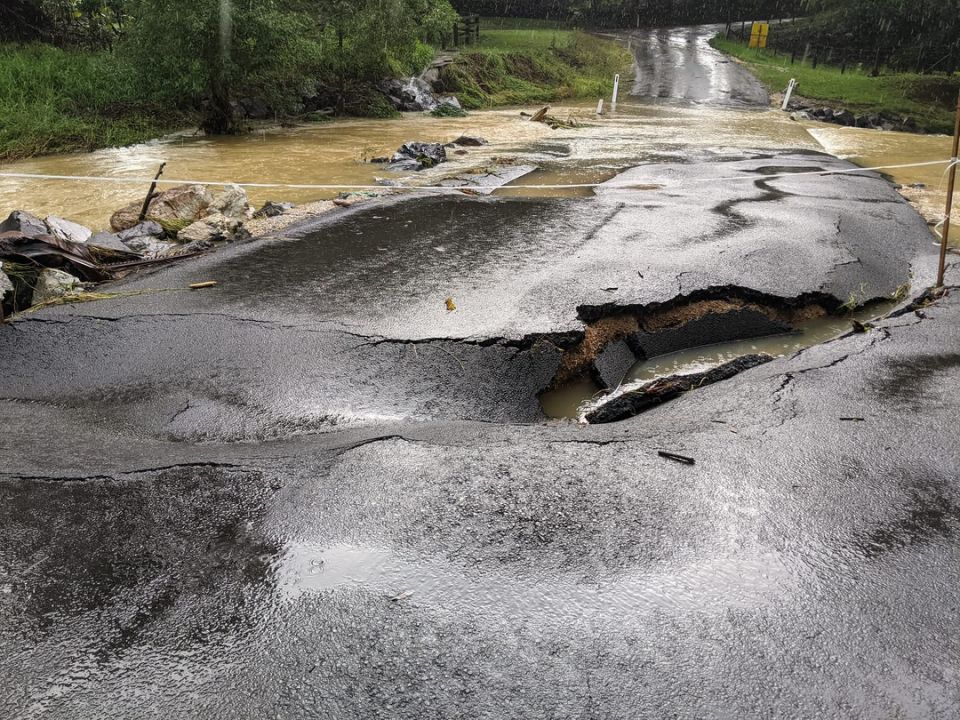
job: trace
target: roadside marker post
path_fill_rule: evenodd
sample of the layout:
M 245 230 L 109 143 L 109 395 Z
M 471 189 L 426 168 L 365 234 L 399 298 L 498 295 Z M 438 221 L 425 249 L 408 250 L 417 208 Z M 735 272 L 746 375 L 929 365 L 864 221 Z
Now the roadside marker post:
M 603 110 L 604 100 L 601 98 L 598 102 L 598 104 L 596 112 L 597 115 L 601 115 L 603 114 Z
M 953 142 L 952 160 L 950 165 L 945 214 L 941 236 L 941 242 L 937 281 L 936 287 L 943 287 L 945 280 L 946 256 L 948 248 L 954 194 L 956 183 L 957 167 L 960 155 L 960 96 L 958 96 L 957 109 Z
M 758 22 L 754 22 L 751 31 L 751 37 L 749 43 L 749 48 L 760 49 L 764 49 L 767 47 L 769 34 L 769 23 Z
M 614 110 L 618 101 L 620 79 L 620 74 L 616 74 L 614 78 L 614 86 L 612 98 L 612 106 Z
M 798 84 L 797 79 L 791 79 L 786 90 L 782 106 L 782 111 L 788 111 L 789 105 L 792 95 L 796 88 Z

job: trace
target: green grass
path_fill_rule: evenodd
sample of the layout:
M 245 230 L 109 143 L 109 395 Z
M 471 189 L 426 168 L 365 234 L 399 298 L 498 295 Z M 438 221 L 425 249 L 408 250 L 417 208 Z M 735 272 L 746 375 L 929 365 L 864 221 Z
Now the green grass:
M 556 30 L 571 29 L 566 21 L 525 18 L 481 17 L 481 40 L 484 33 L 488 30 Z
M 910 73 L 886 74 L 874 77 L 861 68 L 848 68 L 843 74 L 840 67 L 823 65 L 813 68 L 811 62 L 790 64 L 790 56 L 776 55 L 772 51 L 751 49 L 738 41 L 725 39 L 719 36 L 710 42 L 715 48 L 745 62 L 771 92 L 783 92 L 792 77 L 799 81 L 797 93 L 803 97 L 837 107 L 844 107 L 855 113 L 876 112 L 888 112 L 913 118 L 920 128 L 930 132 L 953 133 L 953 109 L 960 79 L 949 77 L 923 76 Z
M 441 78 L 446 90 L 456 94 L 465 108 L 474 109 L 535 103 L 548 103 L 571 98 L 604 96 L 611 91 L 613 74 L 629 72 L 632 61 L 629 52 L 617 43 L 572 30 L 526 26 L 515 29 L 489 29 L 495 21 L 487 20 L 481 27 L 480 45 L 464 48 L 457 62 L 445 69 Z
M 129 67 L 125 67 L 110 54 L 61 50 L 40 44 L 27 46 L 0 45 L 0 160 L 9 160 L 47 153 L 95 149 L 101 147 L 126 145 L 149 139 L 189 124 L 190 119 L 160 103 L 145 101 Z

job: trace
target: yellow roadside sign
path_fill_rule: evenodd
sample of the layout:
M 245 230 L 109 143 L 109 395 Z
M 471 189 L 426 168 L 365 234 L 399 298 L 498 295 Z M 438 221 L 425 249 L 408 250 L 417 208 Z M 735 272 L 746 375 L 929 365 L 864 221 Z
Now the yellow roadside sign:
M 769 23 L 753 22 L 749 47 L 752 48 L 766 48 L 769 34 Z

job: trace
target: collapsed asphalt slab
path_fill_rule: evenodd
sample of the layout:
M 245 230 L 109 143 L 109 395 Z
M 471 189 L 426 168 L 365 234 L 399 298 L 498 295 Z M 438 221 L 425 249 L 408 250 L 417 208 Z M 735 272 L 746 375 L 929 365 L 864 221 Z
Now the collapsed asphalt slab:
M 258 242 L 119 285 L 123 290 L 184 287 L 191 281 L 218 279 L 217 291 L 161 293 L 39 313 L 0 331 L 0 453 L 0 700 L 13 716 L 139 716 L 144 711 L 183 717 L 742 717 L 759 715 L 953 717 L 960 708 L 952 660 L 958 656 L 959 456 L 951 433 L 960 397 L 960 303 L 954 296 L 856 334 L 759 367 L 621 423 L 586 428 L 543 420 L 535 399 L 590 320 L 738 286 L 769 302 L 889 297 L 913 274 L 914 294 L 930 281 L 933 250 L 925 225 L 883 180 L 871 175 L 769 178 L 786 167 L 850 168 L 826 157 L 783 155 L 704 167 L 649 166 L 619 179 L 648 189 L 606 188 L 595 201 L 569 202 L 437 198 L 359 207 L 280 240 Z M 664 461 L 659 449 L 695 458 L 695 467 Z

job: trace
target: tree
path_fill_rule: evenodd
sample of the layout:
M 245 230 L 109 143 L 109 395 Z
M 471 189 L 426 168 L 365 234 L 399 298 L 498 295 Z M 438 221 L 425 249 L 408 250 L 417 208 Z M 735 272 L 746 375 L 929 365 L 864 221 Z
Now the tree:
M 124 41 L 124 50 L 144 73 L 144 86 L 155 93 L 173 98 L 204 96 L 202 129 L 211 134 L 226 134 L 239 131 L 233 101 L 242 94 L 266 98 L 273 106 L 295 111 L 301 98 L 328 87 L 333 78 L 340 109 L 345 109 L 347 92 L 354 83 L 375 80 L 433 58 L 431 50 L 424 48 L 421 41 L 434 37 L 453 24 L 456 15 L 447 0 L 132 0 L 132 23 Z
M 42 35 L 46 21 L 40 3 L 35 0 L 5 0 L 0 6 L 0 40 L 25 42 L 26 41 L 39 39 Z

